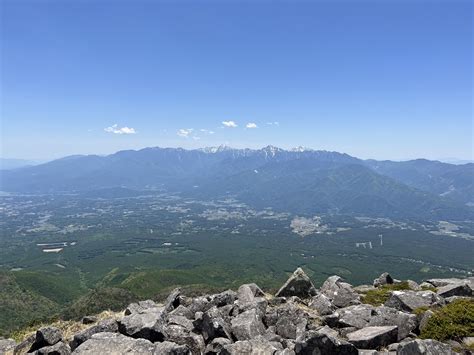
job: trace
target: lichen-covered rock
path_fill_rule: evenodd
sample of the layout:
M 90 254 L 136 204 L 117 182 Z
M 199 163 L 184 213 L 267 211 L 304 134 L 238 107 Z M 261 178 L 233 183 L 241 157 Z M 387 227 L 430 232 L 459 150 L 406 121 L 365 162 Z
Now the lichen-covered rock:
M 351 305 L 360 304 L 360 296 L 355 292 L 350 284 L 346 283 L 338 276 L 331 276 L 324 282 L 320 290 L 320 292 L 327 296 L 332 302 L 335 306 L 339 308 L 346 307 Z
M 75 334 L 69 344 L 72 350 L 76 349 L 82 343 L 89 339 L 95 334 L 105 332 L 113 333 L 118 332 L 118 325 L 117 321 L 113 319 L 108 319 L 110 320 L 105 320 L 100 322 L 96 325 L 86 329 L 80 332 Z
M 303 355 L 325 354 L 344 355 L 357 355 L 358 351 L 356 347 L 347 341 L 316 331 L 308 331 L 300 338 L 295 342 L 295 353 Z
M 437 289 L 437 294 L 440 296 L 445 298 L 455 296 L 460 296 L 469 297 L 473 296 L 473 291 L 470 284 L 467 282 L 459 282 L 457 283 L 452 283 L 445 286 L 443 286 Z
M 279 349 L 276 344 L 268 341 L 262 337 L 259 337 L 251 340 L 238 341 L 232 344 L 225 345 L 220 354 L 225 355 L 252 355 L 256 354 L 261 355 L 273 355 L 277 351 L 282 349 L 281 344 Z
M 311 299 L 311 302 L 309 303 L 309 307 L 316 310 L 321 316 L 332 314 L 335 310 L 336 308 L 329 298 L 325 295 L 321 293 L 319 293 Z
M 429 307 L 432 305 L 437 303 L 440 304 L 444 302 L 442 298 L 435 293 L 431 291 L 393 291 L 390 296 L 390 298 L 386 301 L 384 305 L 388 307 L 394 308 L 399 310 L 407 312 L 411 312 L 418 308 L 423 307 Z
M 224 319 L 219 311 L 215 306 L 203 313 L 202 318 L 202 334 L 206 343 L 207 343 L 216 338 L 222 337 L 230 339 L 232 338 L 231 333 L 231 328 L 229 324 Z
M 373 285 L 374 287 L 378 287 L 389 284 L 393 284 L 394 282 L 394 280 L 389 273 L 385 272 L 373 281 Z
M 31 347 L 30 352 L 36 351 L 41 348 L 53 345 L 61 341 L 62 339 L 62 332 L 58 328 L 54 327 L 44 327 L 36 331 L 35 340 Z
M 358 348 L 363 349 L 379 349 L 397 341 L 397 326 L 373 326 L 371 327 L 366 327 L 351 333 L 347 334 L 347 340 Z
M 425 340 L 418 339 L 408 342 L 400 343 L 397 350 L 397 355 L 447 355 L 454 354 L 450 346 L 435 340 L 429 339 Z
M 153 342 L 164 340 L 164 332 L 163 328 L 165 323 L 164 316 L 164 307 L 153 307 L 144 310 L 139 313 L 133 313 L 122 318 L 119 322 L 119 331 L 123 334 L 135 338 L 143 338 Z
M 117 333 L 108 333 L 98 333 L 93 335 L 90 339 L 83 343 L 73 351 L 73 354 L 84 355 L 111 354 L 122 354 L 127 353 L 145 355 L 153 355 L 155 350 L 155 345 L 151 342 L 145 339 L 136 339 Z
M 16 347 L 17 343 L 12 339 L 0 339 L 0 354 L 5 354 L 10 351 L 13 352 L 13 349 Z
M 301 268 L 297 268 L 297 269 L 275 295 L 277 297 L 285 297 L 296 296 L 303 299 L 305 298 L 309 298 L 316 295 L 316 290 L 313 284 L 310 279 L 306 274 Z
M 230 344 L 233 342 L 229 339 L 225 338 L 214 338 L 211 343 L 208 344 L 206 348 L 204 353 L 207 355 L 215 355 L 220 354 L 224 347 L 225 346 Z
M 144 300 L 146 301 L 141 301 L 137 303 L 133 303 L 128 306 L 125 311 L 125 315 L 130 315 L 134 313 L 142 313 L 151 309 L 156 308 L 161 308 L 154 301 L 150 300 Z
M 265 333 L 265 328 L 262 322 L 261 316 L 256 309 L 252 309 L 240 314 L 231 320 L 231 325 L 232 333 L 237 340 L 248 340 L 256 337 Z
M 188 355 L 192 354 L 190 349 L 185 345 L 179 345 L 173 342 L 167 341 L 166 341 L 159 343 L 155 343 L 154 355 Z
M 34 352 L 35 355 L 70 355 L 71 353 L 71 349 L 68 345 L 61 341 L 51 346 L 49 346 L 43 347 Z

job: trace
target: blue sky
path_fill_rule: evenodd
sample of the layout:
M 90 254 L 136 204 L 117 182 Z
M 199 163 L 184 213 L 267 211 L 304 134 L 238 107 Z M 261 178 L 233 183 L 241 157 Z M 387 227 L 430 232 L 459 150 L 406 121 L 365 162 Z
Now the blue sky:
M 364 158 L 392 159 L 456 157 L 462 159 L 473 159 L 472 86 L 472 1 L 393 1 L 209 1 L 179 2 L 125 1 L 61 1 L 5 0 L 1 3 L 2 75 L 2 147 L 1 156 L 10 158 L 49 159 L 72 154 L 103 154 L 149 146 L 180 146 L 188 148 L 226 144 L 237 147 L 259 147 L 270 144 L 286 148 L 302 145 L 316 149 L 336 150 Z

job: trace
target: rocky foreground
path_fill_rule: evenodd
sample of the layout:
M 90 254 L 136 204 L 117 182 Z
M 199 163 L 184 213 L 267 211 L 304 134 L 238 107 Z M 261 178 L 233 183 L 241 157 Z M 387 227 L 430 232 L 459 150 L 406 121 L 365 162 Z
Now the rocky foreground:
M 91 326 L 73 335 L 71 339 L 66 339 L 58 328 L 45 326 L 19 344 L 10 339 L 0 340 L 0 354 L 126 354 L 273 354 L 400 354 L 404 355 L 429 354 L 453 354 L 459 351 L 470 353 L 467 349 L 473 338 L 467 337 L 463 339 L 465 344 L 454 342 L 443 343 L 435 340 L 418 338 L 435 310 L 457 300 L 474 297 L 474 278 L 463 279 L 431 279 L 421 285 L 408 280 L 409 290 L 392 291 L 383 305 L 375 306 L 361 303 L 361 295 L 386 285 L 400 283 L 385 272 L 373 284 L 353 287 L 337 276 L 330 276 L 318 290 L 302 269 L 298 268 L 274 296 L 265 293 L 255 284 L 244 284 L 236 291 L 228 290 L 221 293 L 193 298 L 185 297 L 178 288 L 170 294 L 164 304 L 158 304 L 150 300 L 130 304 L 120 319 L 108 319 L 98 322 L 92 317 L 84 317 L 83 323 L 91 322 Z M 420 314 L 419 309 L 426 310 Z

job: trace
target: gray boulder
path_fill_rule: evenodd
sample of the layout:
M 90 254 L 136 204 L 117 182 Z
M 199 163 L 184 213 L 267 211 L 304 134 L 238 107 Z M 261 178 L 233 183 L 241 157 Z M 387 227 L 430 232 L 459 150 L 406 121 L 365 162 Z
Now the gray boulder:
M 168 314 L 171 315 L 169 316 L 176 315 L 183 316 L 187 318 L 188 319 L 193 320 L 195 316 L 188 308 L 182 305 L 180 305 Z
M 363 349 L 379 349 L 397 341 L 398 331 L 396 326 L 373 326 L 371 327 L 366 327 L 351 333 L 347 334 L 348 341 L 358 348 Z
M 280 336 L 287 339 L 295 339 L 299 336 L 303 334 L 305 330 L 308 323 L 309 315 L 304 311 L 294 302 L 290 302 L 276 309 L 276 314 L 275 333 Z
M 225 348 L 223 347 L 232 343 L 232 341 L 226 338 L 214 338 L 211 343 L 208 344 L 206 348 L 204 353 L 207 355 L 215 355 L 220 354 L 223 349 Z
M 155 345 L 146 339 L 136 339 L 116 333 L 98 333 L 93 335 L 90 339 L 83 343 L 73 351 L 73 354 L 87 355 L 108 354 L 122 354 L 126 353 L 137 354 L 144 354 L 151 355 L 155 353 Z
M 62 332 L 58 328 L 54 327 L 44 327 L 36 331 L 35 340 L 31 347 L 30 352 L 36 351 L 41 348 L 53 345 L 61 341 L 62 339 Z
M 430 318 L 434 315 L 434 312 L 430 310 L 428 310 L 421 315 L 418 328 L 421 333 L 426 327 Z
M 446 344 L 430 339 L 425 340 L 417 339 L 408 342 L 404 342 L 399 344 L 397 351 L 397 355 L 445 355 L 454 354 L 450 346 Z
M 169 295 L 164 303 L 164 312 L 168 313 L 170 312 L 179 306 L 179 304 L 181 292 L 180 288 L 175 288 Z
M 225 321 L 217 307 L 213 306 L 212 308 L 202 314 L 202 334 L 207 344 L 209 342 L 215 338 L 219 338 L 221 337 L 225 338 L 232 339 L 231 334 L 231 328 L 227 321 Z
M 232 305 L 237 298 L 237 293 L 234 291 L 230 290 L 226 290 L 226 291 L 211 296 L 211 301 L 209 302 L 213 305 L 217 307 L 221 307 L 229 305 Z M 257 287 L 259 286 L 254 285 Z
M 0 354 L 5 354 L 9 351 L 13 352 L 13 351 L 17 345 L 17 343 L 12 339 L 0 339 Z
M 473 296 L 473 291 L 471 287 L 470 283 L 463 281 L 465 282 L 453 283 L 449 284 L 445 286 L 443 286 L 437 289 L 437 294 L 440 296 L 445 298 L 455 296 L 460 296 L 469 297 Z
M 240 314 L 231 320 L 231 325 L 232 333 L 237 340 L 249 340 L 265 333 L 265 328 L 262 322 L 261 315 L 254 309 L 252 309 Z
M 331 301 L 327 296 L 321 293 L 319 293 L 311 299 L 311 302 L 309 303 L 309 307 L 316 310 L 321 316 L 332 314 L 335 310 L 336 308 Z
M 159 343 L 155 343 L 154 355 L 188 355 L 192 354 L 189 348 L 185 345 L 179 345 L 173 342 L 167 341 L 166 341 Z
M 385 272 L 373 281 L 373 286 L 375 287 L 379 287 L 388 284 L 393 284 L 394 282 L 394 280 L 389 273 Z
M 416 329 L 417 325 L 417 319 L 416 315 L 407 313 L 388 307 L 382 306 L 375 308 L 374 316 L 370 318 L 368 325 L 371 326 L 389 326 L 393 325 L 397 326 L 398 333 L 397 340 L 398 342 L 406 338 L 412 331 Z
M 360 296 L 355 292 L 350 284 L 346 283 L 338 276 L 331 276 L 324 282 L 320 290 L 322 294 L 326 295 L 332 302 L 335 306 L 339 308 L 346 307 L 351 305 L 360 304 Z
M 71 349 L 68 345 L 61 341 L 53 345 L 41 348 L 34 352 L 35 355 L 70 355 L 71 353 Z
M 14 349 L 14 354 L 23 354 L 28 352 L 32 347 L 36 339 L 36 334 L 31 334 L 21 342 L 16 345 Z
M 393 291 L 388 299 L 384 305 L 390 307 L 400 310 L 400 311 L 411 312 L 418 308 L 423 307 L 428 307 L 434 304 L 440 304 L 444 303 L 443 299 L 432 291 Z
M 348 342 L 326 334 L 316 331 L 309 331 L 296 341 L 294 350 L 296 354 L 307 355 L 321 354 L 344 355 L 357 355 L 358 351 L 355 346 Z
M 375 287 L 372 285 L 358 285 L 353 287 L 353 290 L 359 293 L 365 293 L 369 291 L 375 290 Z
M 282 349 L 281 344 L 280 347 L 274 345 L 278 345 L 269 341 L 261 337 L 258 337 L 250 340 L 238 341 L 232 344 L 225 345 L 220 354 L 223 355 L 256 355 L 254 354 L 263 355 L 273 355 L 277 351 Z
M 139 313 L 133 313 L 122 318 L 119 322 L 119 332 L 125 335 L 135 338 L 143 338 L 153 342 L 164 340 L 164 332 L 163 330 L 165 322 L 164 315 L 164 307 L 153 307 L 142 311 Z
M 91 338 L 94 334 L 106 332 L 114 333 L 118 332 L 118 325 L 117 321 L 113 319 L 108 319 L 110 320 L 105 320 L 96 325 L 86 329 L 80 332 L 75 334 L 69 344 L 72 350 L 76 349 L 79 345 Z
M 309 298 L 316 295 L 316 290 L 313 284 L 310 279 L 301 268 L 297 268 L 295 271 L 286 282 L 275 295 L 277 297 L 285 297 L 296 296 L 303 299 L 305 298 Z
M 146 301 L 141 301 L 137 303 L 133 303 L 128 306 L 125 311 L 125 315 L 130 315 L 136 313 L 142 313 L 151 309 L 155 309 L 160 308 L 154 301 L 150 300 L 144 300 Z
M 451 284 L 456 284 L 462 281 L 462 279 L 454 278 L 439 278 L 435 279 L 430 279 L 425 281 L 435 287 L 442 287 Z
M 165 330 L 165 340 L 175 343 L 179 345 L 186 345 L 190 350 L 192 354 L 200 354 L 204 351 L 205 347 L 205 343 L 202 335 L 192 332 L 182 326 L 172 324 L 174 325 L 168 325 Z
M 412 280 L 407 280 L 407 283 L 410 289 L 410 290 L 417 291 L 422 291 L 422 287 L 416 282 Z

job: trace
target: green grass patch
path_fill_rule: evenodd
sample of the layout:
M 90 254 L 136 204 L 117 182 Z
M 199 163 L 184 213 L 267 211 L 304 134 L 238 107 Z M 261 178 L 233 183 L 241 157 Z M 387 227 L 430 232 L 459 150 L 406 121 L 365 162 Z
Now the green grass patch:
M 410 288 L 408 282 L 405 281 L 400 283 L 394 284 L 388 284 L 369 291 L 362 296 L 362 302 L 371 305 L 378 306 L 385 303 L 389 299 L 391 291 L 409 290 Z
M 474 300 L 461 299 L 453 302 L 438 310 L 434 310 L 434 314 L 428 321 L 426 326 L 421 333 L 419 337 L 426 339 L 430 338 L 441 341 L 450 339 L 462 342 L 462 338 L 466 337 L 473 336 L 474 332 Z

